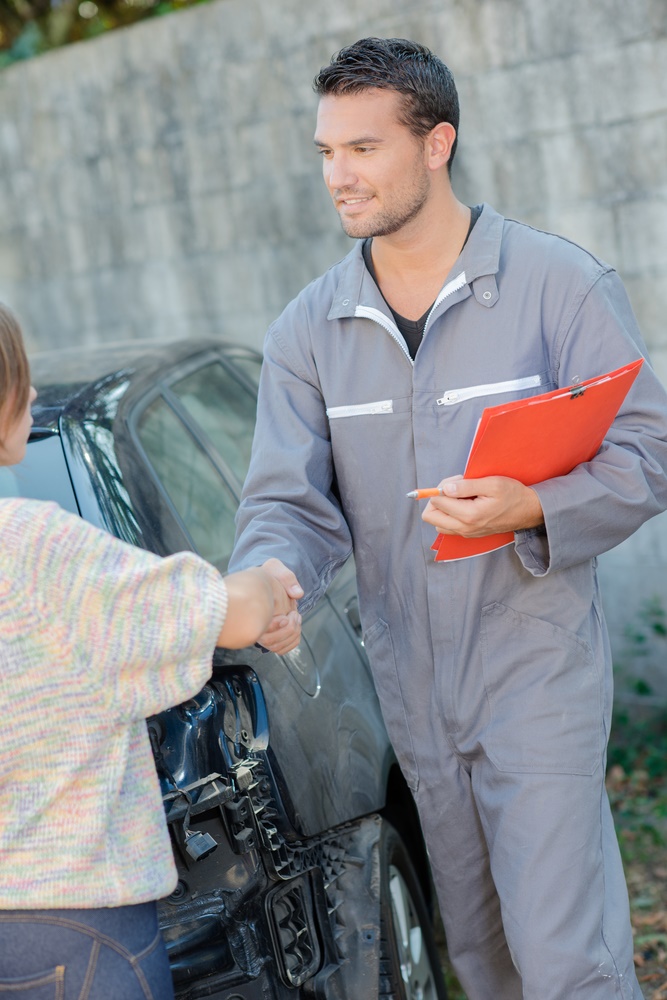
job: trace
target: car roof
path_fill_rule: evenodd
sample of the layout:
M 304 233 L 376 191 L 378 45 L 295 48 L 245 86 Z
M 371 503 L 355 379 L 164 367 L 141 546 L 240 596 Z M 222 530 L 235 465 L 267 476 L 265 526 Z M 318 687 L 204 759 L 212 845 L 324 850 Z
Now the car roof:
M 106 345 L 77 346 L 30 354 L 31 380 L 39 394 L 32 408 L 35 430 L 55 428 L 61 414 L 74 401 L 86 396 L 91 398 L 103 391 L 108 391 L 121 381 L 126 382 L 141 378 L 142 382 L 158 379 L 160 375 L 185 359 L 213 350 L 231 356 L 240 352 L 256 354 L 254 350 L 245 346 L 211 338 L 195 340 L 180 339 L 172 341 L 138 340 L 119 342 Z

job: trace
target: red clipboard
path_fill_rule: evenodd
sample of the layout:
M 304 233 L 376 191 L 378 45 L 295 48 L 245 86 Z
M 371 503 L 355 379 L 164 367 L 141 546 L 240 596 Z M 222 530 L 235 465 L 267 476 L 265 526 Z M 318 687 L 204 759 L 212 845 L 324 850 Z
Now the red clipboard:
M 480 419 L 464 473 L 464 479 L 502 476 L 515 479 L 527 486 L 569 473 L 579 464 L 594 458 L 643 362 L 641 358 L 620 368 L 569 387 L 487 408 Z M 432 546 L 436 561 L 463 559 L 498 549 L 514 542 L 514 532 L 507 532 L 473 539 L 459 536 L 439 534 Z

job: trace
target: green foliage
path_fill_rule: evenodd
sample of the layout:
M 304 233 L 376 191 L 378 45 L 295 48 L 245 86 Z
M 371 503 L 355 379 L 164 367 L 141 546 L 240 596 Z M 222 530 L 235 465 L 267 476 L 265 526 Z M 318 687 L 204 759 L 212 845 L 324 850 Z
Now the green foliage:
M 667 704 L 650 715 L 641 715 L 618 709 L 615 714 L 608 756 L 607 787 L 617 829 L 622 855 L 626 864 L 645 863 L 658 851 L 662 854 L 667 846 Z
M 458 980 L 454 974 L 450 969 L 445 968 L 445 978 L 448 1000 L 467 1000 L 466 996 L 463 992 Z
M 30 22 L 15 39 L 12 45 L 6 49 L 0 49 L 0 68 L 17 61 L 32 57 L 43 50 L 43 44 L 42 33 L 35 22 Z
M 651 681 L 656 681 L 662 673 L 667 678 L 667 614 L 659 597 L 654 597 L 642 603 L 633 621 L 626 625 L 623 631 L 625 646 L 619 662 L 615 666 L 617 692 L 625 690 L 655 704 L 657 694 Z
M 644 772 L 652 779 L 667 779 L 667 705 L 649 715 L 639 715 L 624 708 L 617 708 L 614 713 L 608 756 L 608 770 L 619 766 L 627 777 L 636 772 Z
M 664 821 L 667 814 L 667 704 L 657 705 L 653 689 L 644 677 L 625 674 L 625 688 L 646 700 L 646 704 L 625 705 L 619 700 L 615 706 L 608 755 L 607 782 L 622 849 L 626 858 L 653 846 L 667 845 L 667 826 Z M 655 597 L 642 603 L 636 618 L 624 630 L 629 657 L 635 666 L 641 661 L 667 665 L 667 650 L 664 646 L 667 635 L 667 615 L 659 598 Z M 617 671 L 623 681 L 624 670 Z
M 66 44 L 94 37 L 104 32 L 200 3 L 206 0 L 0 0 L 0 68 Z
M 667 638 L 667 614 L 659 598 L 653 597 L 642 604 L 639 610 L 636 621 L 626 626 L 624 634 L 631 650 L 634 655 L 645 655 L 648 651 L 652 640 L 662 640 Z

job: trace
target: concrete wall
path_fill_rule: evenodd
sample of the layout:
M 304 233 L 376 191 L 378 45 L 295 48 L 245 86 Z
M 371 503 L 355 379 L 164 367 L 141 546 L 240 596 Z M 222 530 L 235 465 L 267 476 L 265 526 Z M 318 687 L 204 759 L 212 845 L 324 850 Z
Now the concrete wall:
M 20 313 L 32 344 L 49 346 L 124 338 L 223 335 L 259 345 L 266 325 L 299 288 L 349 248 L 322 185 L 312 142 L 315 102 L 310 83 L 315 72 L 341 46 L 366 34 L 411 36 L 433 47 L 455 71 L 462 103 L 461 143 L 454 178 L 459 196 L 470 203 L 488 200 L 504 213 L 572 237 L 616 265 L 626 283 L 659 373 L 667 381 L 667 71 L 667 3 L 663 0 L 439 0 L 337 0 L 218 0 L 41 57 L 0 73 L 0 295 Z M 657 593 L 667 604 L 665 520 L 661 517 L 601 562 L 606 595 L 618 650 L 622 630 L 645 600 Z
M 0 72 L 0 293 L 17 308 L 35 342 L 54 344 L 111 338 L 221 332 L 260 344 L 265 326 L 300 286 L 345 252 L 348 246 L 322 185 L 311 141 L 316 101 L 309 85 L 316 70 L 338 47 L 364 34 L 402 34 L 426 41 L 451 64 L 459 84 L 463 118 L 455 181 L 459 196 L 471 202 L 488 200 L 506 214 L 564 233 L 611 260 L 623 275 L 660 372 L 667 379 L 667 334 L 663 318 L 667 281 L 667 7 L 663 0 L 457 0 L 411 0 L 408 14 L 399 0 L 337 0 L 218 0 L 55 52 Z

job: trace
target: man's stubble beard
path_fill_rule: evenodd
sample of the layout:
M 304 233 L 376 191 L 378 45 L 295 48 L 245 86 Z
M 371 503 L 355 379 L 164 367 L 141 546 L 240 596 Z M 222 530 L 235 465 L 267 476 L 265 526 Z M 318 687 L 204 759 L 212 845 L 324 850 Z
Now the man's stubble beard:
M 427 177 L 422 175 L 417 190 L 411 193 L 411 197 L 407 202 L 393 209 L 387 208 L 378 212 L 372 219 L 363 220 L 346 219 L 339 215 L 343 231 L 350 237 L 359 239 L 392 235 L 413 221 L 420 213 L 427 202 L 430 190 Z

